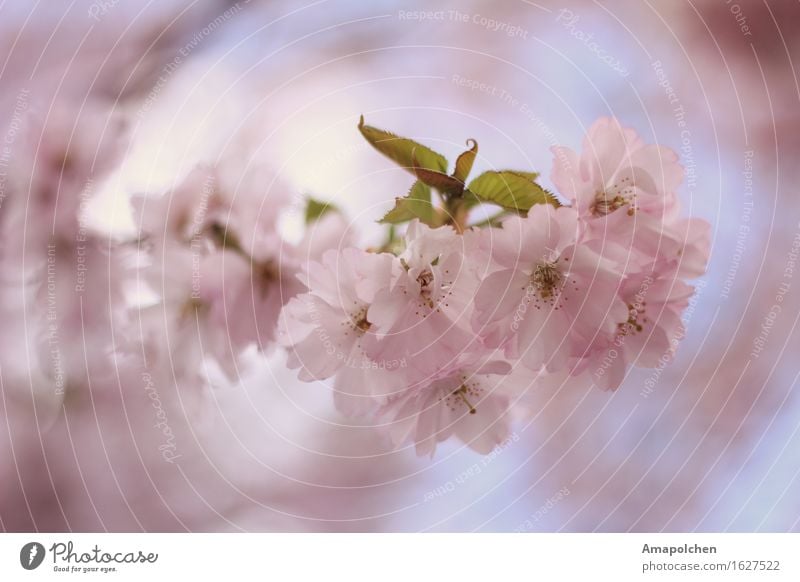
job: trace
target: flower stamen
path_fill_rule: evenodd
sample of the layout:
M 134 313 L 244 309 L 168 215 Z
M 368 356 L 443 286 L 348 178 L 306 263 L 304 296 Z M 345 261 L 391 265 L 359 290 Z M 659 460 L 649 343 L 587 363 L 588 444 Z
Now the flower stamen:
M 418 275 L 416 280 L 420 287 L 420 294 L 425 304 L 432 309 L 435 306 L 431 297 L 432 292 L 431 283 L 433 282 L 434 276 L 430 269 L 426 269 Z
M 372 324 L 367 320 L 367 308 L 363 308 L 351 316 L 351 321 L 352 329 L 357 332 L 362 333 L 366 333 L 370 329 Z
M 466 386 L 462 384 L 458 389 L 453 392 L 453 395 L 460 397 L 461 399 L 468 408 L 470 414 L 476 414 L 476 409 L 469 401 L 467 397 L 468 390 Z
M 546 300 L 554 297 L 561 286 L 563 279 L 561 272 L 558 269 L 555 262 L 544 262 L 536 266 L 531 276 L 531 282 L 541 298 Z
M 643 323 L 647 323 L 647 318 L 643 317 L 645 313 L 645 304 L 628 304 L 629 314 L 628 321 L 618 324 L 619 334 L 623 336 L 633 335 L 642 331 L 643 329 Z
M 634 188 L 629 184 L 631 178 L 623 177 L 621 182 L 595 194 L 595 199 L 591 207 L 591 211 L 593 215 L 599 217 L 606 216 L 621 208 L 628 206 L 627 214 L 632 217 L 636 211 L 636 207 L 635 203 L 636 195 Z

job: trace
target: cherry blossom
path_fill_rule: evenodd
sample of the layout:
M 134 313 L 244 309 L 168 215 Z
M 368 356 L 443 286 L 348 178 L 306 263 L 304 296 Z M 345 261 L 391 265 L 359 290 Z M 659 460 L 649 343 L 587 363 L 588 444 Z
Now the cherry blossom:
M 59 99 L 47 104 L 32 96 L 19 102 L 7 129 L 6 142 L 11 144 L 13 162 L 3 176 L 1 200 L 3 231 L 0 237 L 0 250 L 9 300 L 19 307 L 6 321 L 7 330 L 22 330 L 32 379 L 44 379 L 43 391 L 29 382 L 28 390 L 35 394 L 50 393 L 52 403 L 86 390 L 92 384 L 103 386 L 114 372 L 115 343 L 114 327 L 125 327 L 124 282 L 131 266 L 129 253 L 118 251 L 110 240 L 87 223 L 84 214 L 97 188 L 118 163 L 125 138 L 123 120 L 104 103 L 88 98 L 88 111 L 77 115 L 73 103 Z
M 33 102 L 23 119 L 24 131 L 19 141 L 19 157 L 12 180 L 19 196 L 27 198 L 27 203 L 17 207 L 24 214 L 16 220 L 31 223 L 23 240 L 29 251 L 44 254 L 44 246 L 53 238 L 60 244 L 74 244 L 83 220 L 82 214 L 103 180 L 119 161 L 125 143 L 124 120 L 118 114 L 98 103 L 89 103 L 87 112 L 76 117 L 70 104 L 57 101 L 52 104 Z
M 487 454 L 497 445 L 507 438 L 510 432 L 511 417 L 509 409 L 515 395 L 504 382 L 512 367 L 507 362 L 490 360 L 483 363 L 466 364 L 464 357 L 452 365 L 443 367 L 436 375 L 408 388 L 402 394 L 388 398 L 378 415 L 389 420 L 388 430 L 392 441 L 396 447 L 408 442 L 414 444 L 418 455 L 434 456 L 438 443 L 454 436 L 478 453 Z
M 559 146 L 553 147 L 554 161 L 551 177 L 559 192 L 571 201 L 582 217 L 588 219 L 605 217 L 619 210 L 631 216 L 637 212 L 659 215 L 670 212 L 676 200 L 673 194 L 682 181 L 684 173 L 675 152 L 662 146 L 646 144 L 633 130 L 622 126 L 618 120 L 611 118 L 601 118 L 591 125 L 583 142 L 581 155 L 568 148 Z
M 483 280 L 475 297 L 475 329 L 490 347 L 505 347 L 507 356 L 517 358 L 534 371 L 544 365 L 551 370 L 563 367 L 570 356 L 581 353 L 600 335 L 613 333 L 616 323 L 625 312 L 625 306 L 616 293 L 622 280 L 613 263 L 578 241 L 578 216 L 574 208 L 538 206 L 533 208 L 526 219 L 513 218 L 506 221 L 499 232 L 487 231 L 484 244 L 489 246 L 497 269 Z
M 305 288 L 295 276 L 299 267 L 294 248 L 283 243 L 277 231 L 277 220 L 286 198 L 282 193 L 271 193 L 267 187 L 271 175 L 265 167 L 251 161 L 226 157 L 214 164 L 199 163 L 169 193 L 157 198 L 141 196 L 134 199 L 134 214 L 139 222 L 143 247 L 148 256 L 142 271 L 142 281 L 161 300 L 145 311 L 160 313 L 162 317 L 148 317 L 141 340 L 156 352 L 167 351 L 181 375 L 197 373 L 205 359 L 212 358 L 231 380 L 238 377 L 237 363 L 239 355 L 252 344 L 263 351 L 272 348 L 279 316 L 284 303 Z
M 478 249 L 478 237 L 476 231 L 459 235 L 450 227 L 433 229 L 415 220 L 409 225 L 405 238 L 406 248 L 396 260 L 396 270 L 399 274 L 391 284 L 378 292 L 369 308 L 368 317 L 372 326 L 366 349 L 373 359 L 383 360 L 392 355 L 399 355 L 408 359 L 410 365 L 424 374 L 432 374 L 467 350 L 479 348 L 469 325 L 472 312 L 472 299 L 479 283 L 480 263 Z
M 208 216 L 211 210 L 219 206 L 215 192 L 215 174 L 213 168 L 205 164 L 199 164 L 194 168 L 179 182 L 177 186 L 161 197 L 155 198 L 140 195 L 133 198 L 134 217 L 143 235 L 159 241 L 170 240 L 181 241 L 187 244 L 207 234 L 210 225 Z
M 587 225 L 582 237 L 582 242 L 604 256 L 618 263 L 620 270 L 627 274 L 641 273 L 652 270 L 656 264 L 661 264 L 658 270 L 677 269 L 677 276 L 689 278 L 699 277 L 704 273 L 710 250 L 710 225 L 702 219 L 678 219 L 668 222 L 654 216 L 640 213 L 632 220 L 624 213 L 615 213 L 600 220 L 593 220 Z
M 678 338 L 682 337 L 684 332 L 681 314 L 686 308 L 694 289 L 680 279 L 675 278 L 675 272 L 653 272 L 629 278 L 624 284 L 620 295 L 626 303 L 628 311 L 627 319 L 618 322 L 616 334 L 611 338 L 600 338 L 586 357 L 580 362 L 573 373 L 588 370 L 593 382 L 605 389 L 616 389 L 621 385 L 629 365 L 647 368 L 655 368 L 663 358 L 671 358 L 675 350 Z
M 237 245 L 249 256 L 258 261 L 277 258 L 282 246 L 276 227 L 279 214 L 287 202 L 284 190 L 269 186 L 275 181 L 272 175 L 262 164 L 224 157 L 214 164 L 202 163 L 193 168 L 173 189 L 161 197 L 139 196 L 134 199 L 134 213 L 143 233 L 157 241 L 172 239 L 189 244 L 197 244 L 209 239 L 216 244 L 232 243 Z
M 282 314 L 279 329 L 279 342 L 289 349 L 287 363 L 289 368 L 298 370 L 298 377 L 303 381 L 325 380 L 337 373 L 336 402 L 344 411 L 357 412 L 374 407 L 371 397 L 390 393 L 405 383 L 406 364 L 398 357 L 382 361 L 369 356 L 365 349 L 365 341 L 372 332 L 373 322 L 367 317 L 377 293 L 388 286 L 397 275 L 398 264 L 392 255 L 385 253 L 371 253 L 348 247 L 338 254 L 334 249 L 324 253 L 321 263 L 310 262 L 300 279 L 309 290 L 289 301 Z

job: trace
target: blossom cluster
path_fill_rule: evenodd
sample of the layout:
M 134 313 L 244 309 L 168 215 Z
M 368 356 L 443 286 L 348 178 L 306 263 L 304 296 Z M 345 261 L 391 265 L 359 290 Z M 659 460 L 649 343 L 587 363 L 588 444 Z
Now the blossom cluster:
M 606 390 L 619 387 L 631 366 L 655 367 L 673 352 L 683 334 L 681 315 L 694 291 L 687 281 L 703 274 L 709 252 L 709 224 L 682 216 L 677 192 L 684 175 L 674 151 L 649 144 L 613 119 L 601 119 L 591 127 L 580 152 L 553 147 L 552 193 L 539 186 L 536 172 L 488 171 L 467 183 L 479 147 L 473 139 L 449 175 L 444 157 L 415 142 L 360 123 L 359 129 L 372 146 L 413 174 L 417 181 L 380 221 L 391 225 L 389 239 L 379 248 L 361 249 L 344 216 L 333 205 L 307 200 L 307 237 L 290 245 L 279 232 L 279 220 L 290 204 L 286 192 L 265 163 L 240 151 L 197 166 L 165 193 L 133 196 L 131 207 L 137 234 L 131 238 L 113 236 L 86 217 L 96 190 L 121 163 L 126 144 L 125 116 L 99 97 L 90 113 L 75 117 L 72 102 L 57 102 L 47 109 L 23 90 L 9 106 L 4 128 L 14 154 L 3 158 L 0 205 L 3 329 L 0 362 L 10 401 L 32 397 L 38 409 L 57 413 L 64 400 L 137 377 L 183 390 L 240 377 L 241 356 L 248 350 L 268 351 L 279 345 L 301 381 L 328 381 L 337 410 L 376 423 L 395 446 L 414 445 L 418 454 L 432 455 L 440 442 L 452 437 L 485 454 L 509 437 L 511 421 L 524 409 L 525 396 L 540 383 L 560 375 L 578 376 Z M 475 223 L 478 207 L 500 207 L 497 215 Z
M 517 188 L 522 178 L 534 185 L 535 173 L 490 172 L 465 187 L 457 165 L 454 175 L 462 185 L 460 190 L 439 171 L 423 166 L 415 145 L 411 167 L 419 180 L 445 192 L 442 207 L 431 213 L 403 213 L 417 197 L 413 191 L 386 217 L 410 218 L 403 238 L 389 253 L 348 248 L 326 252 L 320 260 L 306 263 L 301 278 L 308 290 L 291 299 L 282 312 L 278 341 L 288 349 L 288 365 L 305 381 L 332 379 L 335 404 L 345 414 L 365 415 L 387 430 L 396 445 L 413 444 L 419 454 L 433 454 L 438 443 L 454 436 L 478 452 L 487 453 L 504 439 L 526 393 L 548 377 L 579 376 L 605 390 L 619 387 L 631 366 L 655 367 L 664 356 L 672 353 L 683 334 L 681 316 L 694 290 L 686 281 L 703 274 L 709 252 L 709 224 L 702 220 L 681 217 L 677 192 L 684 175 L 676 154 L 667 148 L 648 144 L 616 120 L 604 118 L 591 125 L 580 153 L 564 147 L 553 148 L 554 159 L 551 177 L 561 199 L 546 194 L 527 208 L 501 201 L 504 194 L 520 202 L 531 189 Z M 461 210 L 475 194 L 485 202 L 499 202 L 505 209 L 495 220 L 470 227 Z M 387 133 L 387 138 L 373 140 L 373 145 L 399 163 L 404 156 L 385 145 L 402 139 Z M 485 187 L 490 179 L 505 188 Z
M 205 11 L 200 8 L 165 32 L 152 25 L 165 14 L 144 16 L 135 26 L 122 20 L 93 31 L 92 20 L 70 14 L 69 34 L 56 34 L 45 21 L 18 31 L 11 20 L 0 25 L 14 58 L 0 81 L 0 310 L 0 375 L 3 381 L 3 415 L 35 420 L 42 431 L 57 421 L 67 406 L 79 408 L 101 393 L 142 394 L 142 386 L 158 386 L 164 398 L 174 387 L 184 396 L 202 394 L 201 387 L 215 381 L 237 381 L 240 354 L 254 346 L 264 351 L 274 345 L 275 326 L 283 303 L 304 288 L 297 278 L 301 261 L 340 240 L 343 217 L 330 215 L 316 227 L 314 239 L 288 245 L 277 234 L 277 215 L 288 207 L 288 190 L 277 182 L 269 165 L 249 154 L 259 148 L 236 135 L 229 149 L 174 180 L 175 188 L 133 196 L 131 206 L 116 180 L 139 136 L 135 133 L 165 80 L 162 67 Z M 132 235 L 114 227 L 132 220 L 137 230 Z M 41 39 L 50 37 L 49 50 L 41 54 Z M 133 213 L 120 219 L 130 205 Z

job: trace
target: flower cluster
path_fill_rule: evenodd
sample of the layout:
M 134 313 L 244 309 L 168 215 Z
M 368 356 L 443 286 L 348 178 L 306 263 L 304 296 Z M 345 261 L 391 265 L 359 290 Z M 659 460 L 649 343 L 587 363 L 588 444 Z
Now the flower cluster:
M 321 219 L 307 238 L 291 246 L 278 235 L 277 218 L 288 206 L 288 190 L 277 181 L 269 165 L 247 154 L 259 148 L 237 137 L 228 153 L 221 154 L 213 164 L 200 163 L 167 192 L 133 196 L 133 219 L 138 231 L 132 238 L 114 230 L 108 207 L 122 215 L 120 200 L 108 201 L 114 177 L 126 161 L 124 155 L 133 142 L 131 109 L 120 104 L 140 100 L 142 87 L 132 71 L 123 74 L 136 84 L 117 91 L 98 81 L 99 73 L 93 70 L 89 78 L 96 90 L 82 93 L 84 79 L 76 72 L 54 93 L 49 76 L 3 79 L 0 168 L 0 309 L 4 323 L 0 336 L 0 364 L 9 405 L 25 409 L 32 401 L 45 425 L 56 419 L 65 402 L 82 403 L 91 391 L 109 391 L 113 385 L 132 384 L 137 391 L 145 374 L 162 386 L 186 387 L 193 392 L 213 380 L 237 380 L 239 355 L 253 346 L 265 351 L 273 346 L 278 315 L 288 299 L 305 289 L 297 277 L 301 263 L 342 242 L 343 217 L 332 214 Z M 141 54 L 140 46 L 132 41 L 122 54 Z M 111 46 L 119 43 L 118 36 L 102 36 Z M 142 71 L 138 56 L 129 64 Z M 126 65 L 108 57 L 110 67 Z
M 192 170 L 176 188 L 159 198 L 141 197 L 134 198 L 134 215 L 141 228 L 140 242 L 147 255 L 138 278 L 140 296 L 155 296 L 159 300 L 143 303 L 137 307 L 139 319 L 144 322 L 142 336 L 135 341 L 144 347 L 151 362 L 159 362 L 182 378 L 206 372 L 205 362 L 213 360 L 231 380 L 238 376 L 237 361 L 242 351 L 252 343 L 264 349 L 272 343 L 276 321 L 283 304 L 303 288 L 295 276 L 298 267 L 289 247 L 282 244 L 276 229 L 277 214 L 273 209 L 282 207 L 268 187 L 270 181 L 259 164 L 224 159 L 213 165 L 201 165 Z M 276 203 L 264 205 L 267 196 Z
M 452 176 L 445 173 L 446 162 L 422 145 L 361 124 L 362 134 L 380 151 L 413 172 L 417 179 L 408 196 L 398 200 L 383 222 L 408 224 L 402 241 L 388 241 L 385 252 L 350 249 L 328 251 L 320 261 L 306 264 L 301 279 L 308 290 L 291 299 L 282 312 L 278 341 L 289 350 L 288 363 L 304 381 L 332 379 L 335 403 L 344 413 L 367 415 L 386 428 L 395 444 L 414 443 L 419 454 L 433 454 L 438 443 L 454 435 L 476 451 L 487 453 L 508 435 L 516 404 L 534 384 L 556 373 L 580 376 L 604 389 L 617 389 L 630 366 L 653 367 L 674 349 L 683 334 L 681 316 L 694 289 L 684 281 L 703 274 L 709 251 L 709 225 L 701 220 L 681 218 L 677 190 L 684 176 L 675 153 L 661 146 L 649 145 L 614 119 L 601 119 L 591 127 L 580 152 L 555 147 L 552 178 L 561 200 L 538 186 L 534 172 L 488 171 L 466 185 L 466 177 L 477 154 L 477 143 L 459 158 Z M 501 206 L 500 214 L 480 224 L 469 225 L 469 209 L 480 203 Z M 441 193 L 441 205 L 431 203 L 430 187 Z
M 135 23 L 113 18 L 99 28 L 79 10 L 67 11 L 52 19 L 26 19 L 22 12 L 5 15 L 0 27 L 0 43 L 9 57 L 0 85 L 0 312 L 4 320 L 0 335 L 0 371 L 2 375 L 4 417 L 31 418 L 42 428 L 57 420 L 66 406 L 78 407 L 88 402 L 90 393 L 107 393 L 124 384 L 140 390 L 141 369 L 149 367 L 162 378 L 171 377 L 169 366 L 191 368 L 196 362 L 189 358 L 169 358 L 153 344 L 160 326 L 173 317 L 139 317 L 142 295 L 131 291 L 154 279 L 158 268 L 174 277 L 194 271 L 192 261 L 201 256 L 182 254 L 171 244 L 157 245 L 175 236 L 175 229 L 160 228 L 152 211 L 142 247 L 120 238 L 112 223 L 123 214 L 124 200 L 117 196 L 114 180 L 136 138 L 136 110 L 141 118 L 149 105 L 142 102 L 149 90 L 152 99 L 163 81 L 163 68 L 202 16 L 200 11 L 165 30 L 156 25 L 171 12 L 176 17 L 185 13 L 177 6 L 141 14 Z M 237 348 L 253 335 L 252 327 L 268 320 L 264 336 L 271 337 L 280 307 L 271 295 L 258 302 L 258 317 L 242 316 L 231 322 Z M 250 236 L 264 246 L 262 238 L 275 231 L 272 224 L 251 222 L 259 213 L 250 208 L 240 214 L 213 218 L 230 222 L 243 237 Z M 201 295 L 210 295 L 215 268 L 208 259 Z M 154 296 L 163 305 L 179 293 L 169 284 L 168 292 Z M 193 342 L 170 341 L 177 355 L 197 339 L 193 333 Z M 239 181 L 242 169 L 224 170 L 225 178 Z M 302 289 L 292 273 L 287 278 L 289 291 Z M 197 200 L 203 193 L 190 187 L 184 196 Z M 245 305 L 243 288 L 236 300 Z M 261 182 L 250 186 L 265 192 Z M 231 267 L 246 270 L 231 260 Z M 42 39 L 50 39 L 42 52 Z M 266 257 L 256 257 L 260 266 Z M 232 184 L 223 184 L 230 193 Z
M 673 151 L 649 144 L 611 118 L 593 124 L 580 152 L 554 147 L 553 194 L 539 185 L 536 172 L 494 169 L 467 181 L 479 151 L 473 139 L 448 174 L 446 158 L 422 145 L 360 122 L 359 129 L 369 143 L 416 178 L 407 195 L 398 198 L 381 222 L 390 225 L 388 239 L 379 248 L 359 249 L 340 210 L 310 199 L 306 209 L 307 235 L 291 245 L 279 233 L 279 219 L 288 206 L 286 191 L 263 162 L 238 152 L 195 167 L 165 194 L 134 196 L 132 207 L 138 234 L 132 239 L 115 238 L 86 218 L 95 190 L 119 164 L 125 143 L 125 119 L 106 102 L 99 100 L 91 115 L 71 116 L 72 106 L 56 103 L 47 114 L 35 99 L 22 91 L 4 124 L 7 138 L 15 140 L 13 170 L 2 174 L 0 261 L 7 276 L 0 289 L 5 320 L 0 361 L 7 383 L 24 388 L 15 395 L 25 399 L 28 385 L 34 401 L 56 411 L 65 397 L 144 373 L 160 385 L 192 388 L 216 381 L 236 381 L 243 352 L 282 346 L 301 381 L 328 381 L 335 405 L 342 413 L 365 417 L 383 428 L 394 445 L 413 444 L 419 454 L 433 455 L 438 444 L 453 435 L 478 452 L 487 453 L 506 438 L 528 390 L 549 378 L 577 375 L 606 390 L 619 387 L 631 366 L 655 367 L 673 352 L 683 334 L 681 317 L 694 289 L 685 281 L 703 274 L 709 252 L 709 224 L 681 217 L 678 190 L 684 174 Z M 500 210 L 485 221 L 473 218 L 487 206 Z

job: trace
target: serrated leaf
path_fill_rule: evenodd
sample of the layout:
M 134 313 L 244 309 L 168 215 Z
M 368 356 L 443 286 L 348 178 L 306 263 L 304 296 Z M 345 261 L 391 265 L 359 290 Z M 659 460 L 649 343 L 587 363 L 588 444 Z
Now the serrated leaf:
M 311 224 L 326 214 L 333 211 L 338 212 L 338 208 L 329 202 L 325 202 L 309 197 L 307 201 L 305 212 L 305 220 L 306 224 Z
M 414 219 L 415 217 L 410 204 L 407 198 L 395 198 L 395 206 L 379 220 L 380 223 L 389 224 L 400 224 Z
M 420 181 L 416 181 L 412 186 L 407 196 L 395 199 L 395 206 L 379 221 L 383 223 L 396 224 L 409 221 L 418 218 L 423 222 L 430 225 L 434 215 L 433 208 L 431 204 L 431 190 L 427 185 Z
M 459 156 L 456 162 L 453 174 L 453 177 L 462 182 L 465 182 L 471 171 L 478 152 L 478 146 L 477 141 L 473 139 L 467 140 L 467 145 L 472 144 L 469 150 L 466 151 Z
M 529 172 L 514 170 L 505 170 L 511 173 L 517 174 L 531 181 L 535 182 L 540 176 L 540 172 Z
M 447 161 L 445 157 L 429 148 L 410 139 L 401 137 L 390 132 L 366 125 L 363 116 L 361 116 L 358 128 L 366 140 L 377 150 L 404 168 L 412 172 L 414 165 L 413 160 L 416 155 L 417 166 L 433 171 L 446 172 L 447 168 Z
M 550 204 L 556 207 L 560 205 L 553 195 L 527 177 L 530 173 L 521 173 L 513 171 L 486 171 L 468 185 L 469 192 L 483 202 L 489 202 L 510 210 L 526 211 L 536 204 Z

